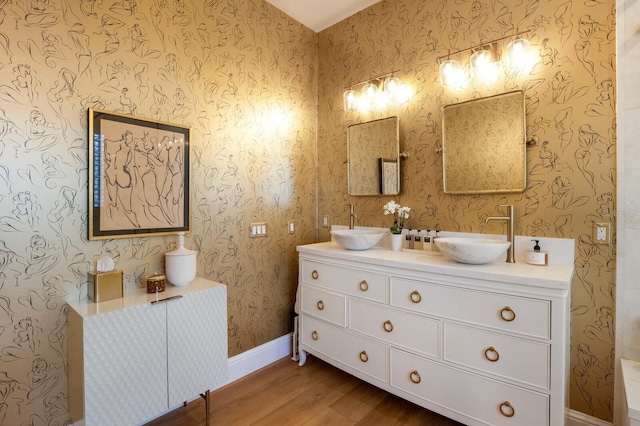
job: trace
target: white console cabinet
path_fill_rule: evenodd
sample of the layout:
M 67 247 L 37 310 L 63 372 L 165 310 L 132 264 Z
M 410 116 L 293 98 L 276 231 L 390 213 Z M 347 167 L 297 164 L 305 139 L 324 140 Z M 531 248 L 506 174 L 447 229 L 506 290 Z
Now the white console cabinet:
M 345 250 L 331 242 L 299 246 L 301 299 L 299 343 L 300 365 L 304 365 L 308 353 L 381 388 L 431 410 L 468 425 L 504 425 L 555 426 L 564 425 L 568 390 L 567 380 L 569 340 L 569 292 L 573 269 L 572 265 L 539 267 L 518 263 L 495 262 L 487 265 L 462 265 L 442 256 L 394 252 L 380 247 L 361 252 Z
M 141 423 L 199 395 L 206 396 L 208 409 L 209 389 L 227 379 L 228 354 L 227 349 L 227 314 L 226 285 L 197 278 L 186 287 L 167 286 L 166 291 L 157 295 L 144 292 L 118 299 L 96 303 L 86 300 L 69 302 L 68 319 L 69 385 L 70 413 L 75 425 L 133 425 Z

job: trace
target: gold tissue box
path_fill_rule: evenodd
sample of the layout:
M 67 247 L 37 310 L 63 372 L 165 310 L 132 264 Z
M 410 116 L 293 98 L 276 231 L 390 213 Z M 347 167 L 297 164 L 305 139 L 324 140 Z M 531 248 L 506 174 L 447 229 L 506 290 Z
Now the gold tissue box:
M 88 298 L 95 303 L 100 302 L 124 297 L 123 296 L 123 272 L 118 270 L 113 270 L 115 271 L 92 273 L 94 272 L 88 272 Z

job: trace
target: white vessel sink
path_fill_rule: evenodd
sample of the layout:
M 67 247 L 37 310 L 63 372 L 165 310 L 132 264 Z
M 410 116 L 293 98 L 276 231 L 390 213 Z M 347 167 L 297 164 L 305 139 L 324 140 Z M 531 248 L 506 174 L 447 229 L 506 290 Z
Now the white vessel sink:
M 344 248 L 350 250 L 366 250 L 376 245 L 384 236 L 388 232 L 382 231 L 367 229 L 347 229 L 343 230 L 338 230 L 330 231 L 334 241 Z
M 461 263 L 472 264 L 483 264 L 491 262 L 501 257 L 506 257 L 506 252 L 512 243 L 504 240 L 473 238 L 438 238 L 434 240 L 440 251 L 452 259 Z

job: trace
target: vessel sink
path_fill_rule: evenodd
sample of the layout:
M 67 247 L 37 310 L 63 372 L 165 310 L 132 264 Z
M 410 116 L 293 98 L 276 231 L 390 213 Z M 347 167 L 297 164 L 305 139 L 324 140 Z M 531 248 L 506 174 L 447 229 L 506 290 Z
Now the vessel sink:
M 473 238 L 438 238 L 434 240 L 440 251 L 452 259 L 461 263 L 472 264 L 485 264 L 497 259 L 502 256 L 504 257 L 511 244 L 512 243 L 504 240 Z
M 347 229 L 343 230 L 339 230 L 331 231 L 331 234 L 334 240 L 342 247 L 349 250 L 366 250 L 376 245 L 384 236 L 388 232 L 384 231 L 373 230 L 367 229 Z

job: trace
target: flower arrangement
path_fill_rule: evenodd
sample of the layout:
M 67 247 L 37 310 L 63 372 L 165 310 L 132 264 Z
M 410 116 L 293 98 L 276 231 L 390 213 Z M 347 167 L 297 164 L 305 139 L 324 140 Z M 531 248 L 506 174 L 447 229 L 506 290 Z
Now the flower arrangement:
M 405 220 L 409 218 L 409 214 L 411 210 L 411 207 L 402 206 L 393 200 L 392 200 L 384 205 L 384 215 L 394 215 L 394 223 L 390 230 L 392 234 L 401 234 L 404 226 Z

